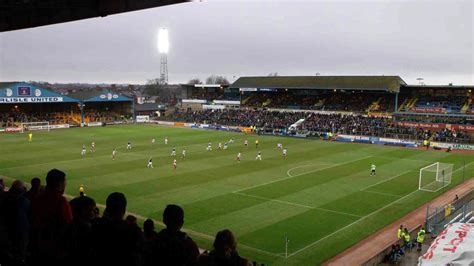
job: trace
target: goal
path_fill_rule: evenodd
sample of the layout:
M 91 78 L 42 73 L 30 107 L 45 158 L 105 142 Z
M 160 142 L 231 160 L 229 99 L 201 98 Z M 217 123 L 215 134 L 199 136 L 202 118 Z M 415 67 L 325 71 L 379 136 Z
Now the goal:
M 437 162 L 420 169 L 419 178 L 419 190 L 431 192 L 435 192 L 450 184 L 452 176 L 453 169 L 453 165 L 451 164 Z
M 22 131 L 20 132 L 28 131 L 32 131 L 45 130 L 50 131 L 50 126 L 49 122 L 45 121 L 43 122 L 32 122 L 22 123 L 21 126 Z

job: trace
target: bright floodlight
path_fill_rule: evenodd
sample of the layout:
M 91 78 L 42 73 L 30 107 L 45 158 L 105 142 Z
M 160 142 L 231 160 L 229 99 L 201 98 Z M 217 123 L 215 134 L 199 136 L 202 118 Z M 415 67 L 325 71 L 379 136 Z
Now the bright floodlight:
M 162 28 L 159 30 L 158 37 L 158 47 L 159 53 L 166 54 L 167 54 L 169 49 L 168 31 L 166 28 Z

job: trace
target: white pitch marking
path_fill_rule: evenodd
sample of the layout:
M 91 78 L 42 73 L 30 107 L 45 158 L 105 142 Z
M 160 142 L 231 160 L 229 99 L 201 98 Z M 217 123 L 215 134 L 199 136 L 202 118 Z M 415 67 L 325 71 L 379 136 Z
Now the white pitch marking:
M 343 165 L 362 160 L 372 157 L 374 156 L 366 156 L 361 158 L 349 161 L 343 162 L 345 163 L 334 164 L 330 166 L 310 171 L 296 175 L 292 176 L 290 176 L 274 180 L 260 184 L 253 186 L 237 190 L 233 191 L 235 194 L 235 192 L 239 192 L 251 189 L 258 187 L 263 186 L 277 182 L 286 180 L 292 178 L 293 178 L 310 173 L 311 173 L 328 169 Z
M 320 165 L 335 165 L 332 163 L 326 163 L 322 162 L 324 163 L 307 164 L 307 165 L 298 166 L 291 168 L 287 171 L 287 176 L 292 177 L 294 177 L 291 175 L 291 171 L 293 171 L 293 170 L 309 166 Z
M 366 192 L 375 194 L 384 195 L 397 197 L 401 197 L 403 196 L 389 193 L 380 192 L 376 191 L 365 190 L 361 190 L 362 192 Z
M 323 237 L 292 253 L 288 255 L 288 258 L 297 254 L 313 246 L 326 239 L 343 230 L 373 215 L 390 206 L 410 196 L 419 191 L 418 189 L 414 191 L 413 191 L 406 195 L 384 206 L 365 216 L 364 216 L 348 225 L 345 226 Z M 463 167 L 461 167 L 459 168 L 452 172 L 454 173 L 457 172 L 463 168 Z M 466 167 L 469 165 L 473 164 L 474 162 L 473 162 L 466 164 L 464 167 Z
M 343 212 L 333 210 L 324 208 L 317 207 L 301 204 L 285 201 L 274 199 L 262 197 L 244 193 L 238 192 L 233 192 L 233 194 L 235 194 L 250 197 L 259 199 L 267 201 L 275 202 L 284 204 L 297 206 L 305 208 L 314 209 L 329 212 L 345 215 L 350 216 L 358 217 L 358 218 L 362 217 L 362 216 L 354 214 Z
M 386 179 L 384 179 L 376 183 L 363 188 L 360 190 L 365 190 L 372 187 L 385 182 L 398 177 L 408 173 L 412 171 L 413 170 L 410 170 L 406 171 L 402 173 L 391 177 Z

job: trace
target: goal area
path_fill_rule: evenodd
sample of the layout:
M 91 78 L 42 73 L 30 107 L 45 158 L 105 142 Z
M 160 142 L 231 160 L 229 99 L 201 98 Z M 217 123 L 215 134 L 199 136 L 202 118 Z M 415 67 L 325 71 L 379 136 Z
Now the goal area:
M 36 131 L 43 130 L 50 131 L 50 126 L 49 122 L 45 121 L 41 122 L 32 122 L 22 123 L 21 126 L 22 131 L 20 132 L 31 131 Z
M 435 192 L 447 186 L 451 183 L 452 174 L 453 170 L 453 165 L 451 164 L 437 162 L 420 169 L 419 178 L 419 190 L 431 192 Z

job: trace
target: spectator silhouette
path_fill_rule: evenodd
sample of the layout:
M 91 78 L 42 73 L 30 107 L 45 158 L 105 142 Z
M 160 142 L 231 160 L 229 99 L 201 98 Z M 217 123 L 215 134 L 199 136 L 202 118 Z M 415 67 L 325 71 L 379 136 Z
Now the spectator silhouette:
M 66 185 L 66 176 L 64 172 L 56 169 L 52 169 L 47 174 L 45 191 L 37 197 L 32 206 L 33 210 L 33 216 L 32 241 L 32 260 L 39 265 L 45 265 L 44 263 L 51 265 L 57 265 L 62 264 L 66 255 L 65 244 L 66 240 L 65 235 L 66 230 L 72 221 L 72 213 L 71 208 L 67 200 L 63 195 Z
M 78 265 L 82 264 L 82 258 L 90 253 L 90 247 L 92 223 L 97 219 L 95 210 L 97 204 L 92 198 L 85 196 L 74 198 L 74 199 L 69 202 L 73 213 L 73 221 L 67 232 L 68 246 L 69 252 L 68 265 Z
M 176 205 L 168 205 L 165 209 L 163 215 L 163 221 L 167 227 L 159 232 L 156 238 L 153 249 L 153 265 L 196 265 L 199 254 L 199 250 L 195 242 L 185 233 L 180 230 L 184 223 L 184 212 L 182 208 Z
M 143 263 L 145 266 L 152 265 L 153 244 L 156 239 L 158 234 L 157 233 L 154 228 L 154 224 L 153 220 L 149 219 L 145 220 L 145 221 L 143 225 L 144 241 L 144 263 Z
M 230 230 L 226 229 L 217 233 L 215 240 L 213 244 L 214 249 L 208 254 L 200 256 L 199 264 L 205 266 L 249 266 L 252 264 L 246 259 L 240 257 L 237 251 L 237 243 L 233 234 Z
M 3 221 L 5 222 L 7 235 L 6 240 L 7 246 L 10 253 L 17 261 L 24 261 L 26 258 L 29 228 L 30 202 L 25 196 L 26 188 L 25 184 L 19 180 L 15 180 L 6 194 L 4 199 L 3 204 L 0 208 L 2 210 L 4 217 Z
M 127 201 L 123 193 L 114 192 L 107 197 L 105 210 L 102 218 L 97 221 L 92 227 L 92 237 L 91 258 L 94 263 L 98 265 L 141 265 L 141 258 L 143 237 L 139 228 L 132 227 L 123 219 L 126 211 Z
M 0 194 L 4 192 L 5 188 L 4 180 L 1 178 L 0 179 Z
M 41 186 L 41 181 L 38 177 L 34 177 L 31 181 L 31 187 L 30 189 L 25 195 L 30 201 L 32 203 L 34 202 L 43 190 L 43 189 Z

